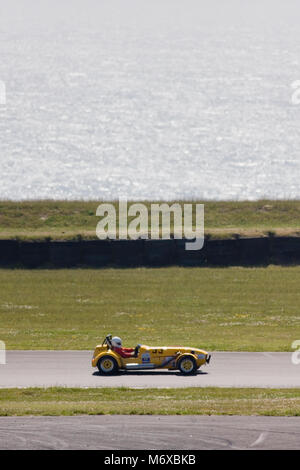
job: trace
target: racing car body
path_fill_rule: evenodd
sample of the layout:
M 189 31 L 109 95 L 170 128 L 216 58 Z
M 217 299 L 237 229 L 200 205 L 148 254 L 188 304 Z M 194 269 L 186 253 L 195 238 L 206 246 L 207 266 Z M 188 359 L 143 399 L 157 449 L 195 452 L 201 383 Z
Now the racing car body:
M 102 345 L 98 345 L 95 349 L 92 361 L 92 367 L 98 367 L 100 373 L 105 375 L 118 373 L 119 370 L 134 370 L 159 369 L 179 370 L 186 375 L 195 373 L 198 368 L 205 364 L 210 362 L 211 356 L 205 351 L 200 349 L 176 346 L 166 347 L 151 347 L 144 345 L 139 345 L 136 349 L 136 353 L 135 357 L 124 358 L 113 349 L 111 343 L 111 335 L 107 335 Z

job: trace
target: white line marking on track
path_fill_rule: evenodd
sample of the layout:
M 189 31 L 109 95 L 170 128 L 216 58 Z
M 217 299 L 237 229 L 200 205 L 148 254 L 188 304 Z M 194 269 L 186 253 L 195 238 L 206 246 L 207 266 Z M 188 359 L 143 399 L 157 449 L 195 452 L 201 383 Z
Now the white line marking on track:
M 266 439 L 268 435 L 268 432 L 262 432 L 256 440 L 251 444 L 250 445 L 249 447 L 255 447 L 255 446 L 260 444 L 264 442 Z

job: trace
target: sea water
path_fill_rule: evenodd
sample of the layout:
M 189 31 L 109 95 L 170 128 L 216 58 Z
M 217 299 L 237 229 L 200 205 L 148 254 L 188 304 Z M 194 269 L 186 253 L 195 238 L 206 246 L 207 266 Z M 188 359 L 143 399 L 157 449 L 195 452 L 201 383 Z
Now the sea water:
M 300 198 L 300 101 L 298 97 L 300 74 L 300 1 L 252 0 L 72 0 L 11 0 L 0 5 L 0 199 L 58 198 L 63 199 L 115 199 L 122 196 L 131 199 L 219 199 Z

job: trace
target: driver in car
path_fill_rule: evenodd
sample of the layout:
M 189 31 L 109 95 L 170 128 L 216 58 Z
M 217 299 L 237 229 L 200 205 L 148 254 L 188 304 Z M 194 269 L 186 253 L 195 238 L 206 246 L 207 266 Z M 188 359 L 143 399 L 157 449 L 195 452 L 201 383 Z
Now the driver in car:
M 117 337 L 113 337 L 111 341 L 112 349 L 122 357 L 125 358 L 133 357 L 137 357 L 140 346 L 141 345 L 137 345 L 135 349 L 129 348 L 123 348 L 122 346 L 122 342 L 121 338 Z

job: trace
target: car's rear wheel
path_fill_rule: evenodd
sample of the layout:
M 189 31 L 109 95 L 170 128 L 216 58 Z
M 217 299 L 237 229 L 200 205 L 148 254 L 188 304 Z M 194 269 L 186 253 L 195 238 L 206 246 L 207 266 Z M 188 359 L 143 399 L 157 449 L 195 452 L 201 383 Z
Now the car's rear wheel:
M 185 356 L 181 358 L 178 363 L 178 368 L 182 374 L 187 375 L 195 374 L 197 370 L 197 365 L 195 359 L 191 356 Z
M 118 365 L 116 360 L 111 356 L 106 355 L 100 358 L 97 364 L 98 369 L 101 374 L 105 375 L 109 375 L 116 374 L 118 371 Z

